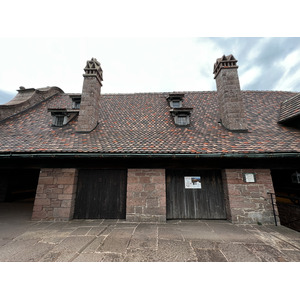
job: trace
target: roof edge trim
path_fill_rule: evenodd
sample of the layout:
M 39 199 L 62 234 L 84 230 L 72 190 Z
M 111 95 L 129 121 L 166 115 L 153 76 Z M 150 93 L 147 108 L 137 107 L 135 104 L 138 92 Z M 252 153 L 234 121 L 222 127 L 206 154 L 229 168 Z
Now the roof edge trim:
M 86 157 L 93 158 L 142 158 L 146 157 L 151 158 L 300 158 L 300 152 L 276 153 L 221 153 L 201 154 L 169 153 L 127 153 L 129 154 L 121 153 L 70 153 L 53 153 L 49 152 L 47 153 L 0 153 L 0 159 L 7 158 L 88 158 Z

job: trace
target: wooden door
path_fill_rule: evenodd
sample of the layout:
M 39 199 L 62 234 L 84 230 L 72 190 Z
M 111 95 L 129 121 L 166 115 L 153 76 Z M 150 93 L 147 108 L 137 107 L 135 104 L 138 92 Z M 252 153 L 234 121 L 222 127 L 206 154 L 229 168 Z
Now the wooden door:
M 126 219 L 126 186 L 127 170 L 79 170 L 78 178 L 77 193 L 75 204 L 74 218 L 81 219 Z
M 226 219 L 225 200 L 224 201 L 221 173 L 219 170 L 167 170 L 166 180 L 167 182 L 167 219 Z

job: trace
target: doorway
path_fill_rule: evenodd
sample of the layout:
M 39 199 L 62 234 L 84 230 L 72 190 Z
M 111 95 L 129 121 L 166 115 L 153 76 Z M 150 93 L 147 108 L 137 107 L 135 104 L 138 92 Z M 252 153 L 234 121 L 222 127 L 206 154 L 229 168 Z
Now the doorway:
M 127 170 L 79 170 L 78 178 L 77 193 L 74 216 L 75 219 L 126 219 L 126 200 Z
M 221 171 L 217 170 L 167 170 L 166 176 L 167 190 L 167 219 L 226 219 L 225 198 L 224 200 Z

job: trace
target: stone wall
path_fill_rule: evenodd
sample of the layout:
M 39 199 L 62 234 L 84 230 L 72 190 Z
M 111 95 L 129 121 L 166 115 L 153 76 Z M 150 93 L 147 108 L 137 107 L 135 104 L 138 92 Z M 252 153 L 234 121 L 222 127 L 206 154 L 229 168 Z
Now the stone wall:
M 51 220 L 64 221 L 69 220 L 73 217 L 75 201 L 77 180 L 77 169 L 65 169 L 59 168 L 57 169 L 41 169 L 37 189 L 32 216 L 32 220 Z
M 223 171 L 224 192 L 227 205 L 227 210 L 228 218 L 234 223 L 249 223 L 255 224 L 259 223 L 264 224 L 275 224 L 270 196 L 266 193 L 274 193 L 273 185 L 270 170 L 266 169 L 227 169 Z M 257 181 L 253 183 L 248 183 L 244 181 L 244 173 L 254 173 Z M 278 225 L 279 223 L 279 219 L 277 219 Z M 276 213 L 278 215 L 277 210 Z
M 126 219 L 128 221 L 141 221 L 166 222 L 166 199 L 165 176 L 165 169 L 128 169 L 127 190 L 127 196 Z

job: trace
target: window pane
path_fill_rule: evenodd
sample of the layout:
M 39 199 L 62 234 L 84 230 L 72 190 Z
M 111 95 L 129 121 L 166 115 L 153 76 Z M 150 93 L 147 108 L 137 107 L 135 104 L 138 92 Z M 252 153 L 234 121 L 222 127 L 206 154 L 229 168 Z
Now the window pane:
M 177 119 L 177 124 L 180 125 L 187 125 L 187 117 L 185 116 L 178 116 Z
M 64 116 L 56 116 L 55 121 L 55 125 L 58 126 L 63 126 Z
M 73 101 L 73 108 L 76 109 L 80 109 L 80 101 Z
M 172 104 L 173 108 L 179 108 L 180 106 L 180 101 L 172 101 Z

